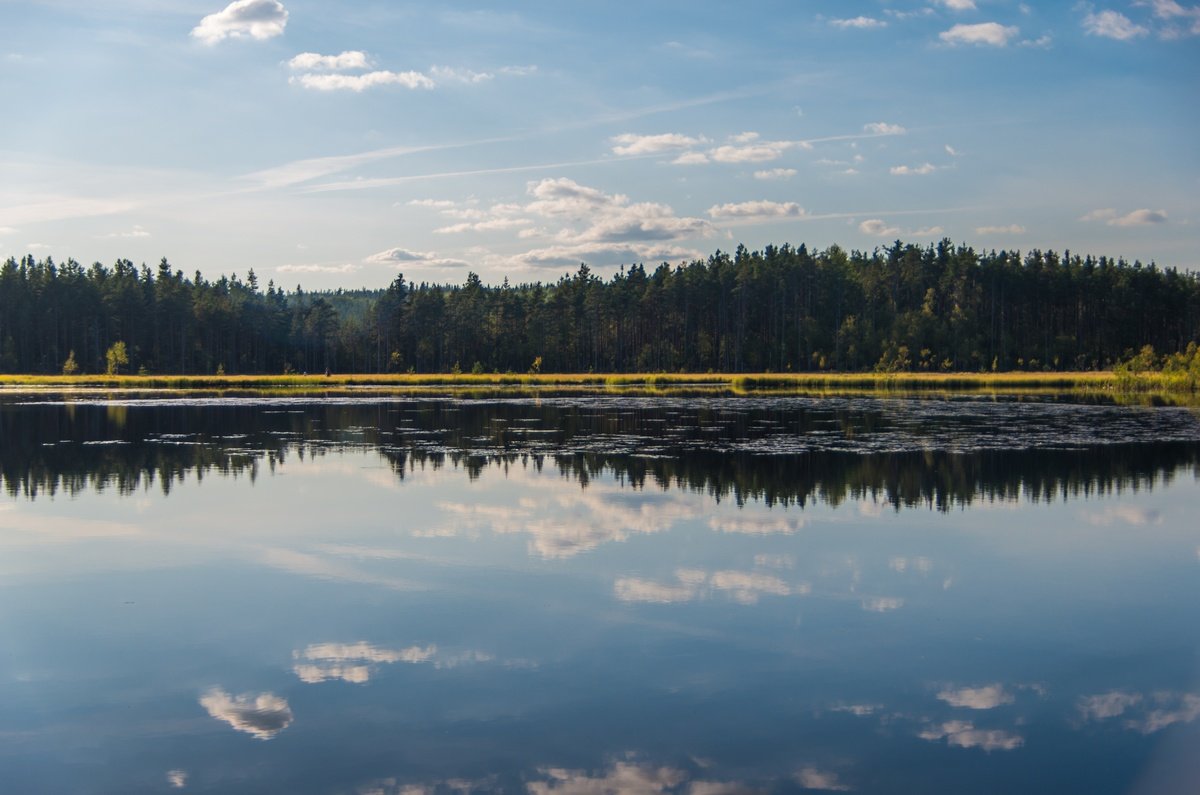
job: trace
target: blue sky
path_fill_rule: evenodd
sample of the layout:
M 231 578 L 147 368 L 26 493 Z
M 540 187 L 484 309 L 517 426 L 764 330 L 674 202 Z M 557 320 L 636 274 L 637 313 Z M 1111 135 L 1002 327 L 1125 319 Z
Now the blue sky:
M 163 256 L 185 272 L 256 274 L 288 287 L 383 286 L 401 271 L 411 281 L 461 282 L 472 269 L 489 282 L 551 280 L 585 262 L 604 275 L 629 262 L 679 262 L 737 246 L 787 242 L 869 249 L 900 239 L 926 243 L 945 236 L 983 248 L 1068 249 L 1200 268 L 1200 6 L 1174 0 L 1049 3 L 982 0 L 697 3 L 649 0 L 638 4 L 578 2 L 430 3 L 276 0 L 111 0 L 101 3 L 0 0 L 0 104 L 8 111 L 0 136 L 0 255 L 156 263 Z

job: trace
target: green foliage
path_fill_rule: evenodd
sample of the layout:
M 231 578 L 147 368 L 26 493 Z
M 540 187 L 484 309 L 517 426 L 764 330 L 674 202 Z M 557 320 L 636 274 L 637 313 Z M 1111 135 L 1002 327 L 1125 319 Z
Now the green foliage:
M 106 352 L 106 374 L 113 375 L 119 374 L 120 368 L 129 365 L 129 360 L 125 343 L 119 340 L 111 345 Z
M 214 373 L 220 365 L 231 375 L 290 372 L 449 373 L 456 362 L 516 373 L 727 372 L 982 372 L 1106 369 L 1148 344 L 1160 353 L 1153 367 L 1180 374 L 1187 368 L 1175 361 L 1200 334 L 1200 278 L 1195 274 L 1111 259 L 1045 252 L 979 252 L 946 240 L 927 247 L 898 243 L 869 252 L 784 246 L 716 253 L 706 259 L 648 268 L 635 263 L 602 280 L 586 266 L 551 283 L 487 286 L 472 272 L 461 285 L 410 284 L 401 275 L 385 290 L 307 292 L 259 286 L 257 277 L 188 278 L 164 261 L 154 270 L 122 259 L 111 266 L 20 259 L 0 263 L 0 372 L 57 373 L 64 367 L 64 351 L 74 350 L 79 371 L 105 371 L 110 346 L 123 341 L 129 361 L 117 365 L 161 374 Z
M 75 357 L 75 352 L 72 348 L 69 353 L 68 357 L 64 363 L 62 369 L 62 374 L 65 376 L 72 376 L 76 375 L 81 371 Z

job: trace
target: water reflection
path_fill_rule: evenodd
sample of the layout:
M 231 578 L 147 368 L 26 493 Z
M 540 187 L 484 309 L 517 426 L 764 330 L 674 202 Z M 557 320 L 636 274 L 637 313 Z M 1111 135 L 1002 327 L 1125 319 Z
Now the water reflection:
M 0 403 L 0 482 L 13 497 L 112 489 L 124 494 L 156 487 L 167 493 L 185 478 L 217 474 L 254 480 L 294 457 L 304 460 L 354 449 L 374 450 L 398 480 L 418 468 L 451 465 L 476 478 L 484 469 L 550 465 L 582 485 L 610 474 L 622 486 L 694 489 L 737 504 L 753 499 L 772 505 L 840 504 L 863 501 L 899 508 L 926 506 L 945 511 L 981 501 L 1052 500 L 1152 487 L 1181 471 L 1200 472 L 1200 421 L 1187 409 L 1142 409 L 1035 402 L 780 398 L 632 400 L 566 398 L 542 401 L 379 400 L 371 401 L 129 401 L 116 413 L 110 403 L 38 403 Z M 537 533 L 540 553 L 552 557 L 595 546 L 586 533 L 610 530 L 562 527 Z M 722 526 L 729 532 L 787 532 L 789 527 L 756 527 L 752 518 L 738 517 Z M 613 517 L 627 527 L 653 527 L 654 517 Z
M 1196 525 L 1200 440 L 1192 414 L 1051 403 L 804 401 L 590 403 L 582 398 L 542 402 L 397 400 L 327 403 L 128 402 L 119 413 L 100 405 L 0 404 L 0 474 L 10 497 L 0 507 L 0 792 L 286 792 L 321 795 L 502 791 L 684 795 L 822 790 L 889 793 L 1054 791 L 1127 792 L 1178 746 L 1194 751 L 1200 719 L 1195 662 L 1200 643 L 1200 529 Z M 1016 444 L 1020 422 L 1034 428 L 1029 446 Z
M 287 701 L 271 693 L 247 694 L 232 696 L 221 688 L 213 688 L 204 694 L 199 701 L 211 717 L 229 724 L 233 728 L 262 740 L 271 740 L 293 722 L 293 715 Z

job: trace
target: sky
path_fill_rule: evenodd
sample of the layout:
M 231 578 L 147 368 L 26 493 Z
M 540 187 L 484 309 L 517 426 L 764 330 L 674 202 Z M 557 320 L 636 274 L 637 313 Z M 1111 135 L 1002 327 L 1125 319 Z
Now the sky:
M 110 263 L 120 258 L 217 276 L 254 270 L 260 282 L 316 289 L 386 286 L 401 272 L 409 282 L 462 283 L 472 270 L 487 283 L 553 281 L 585 264 L 604 277 L 632 263 L 681 263 L 733 248 L 784 244 L 871 250 L 900 239 L 925 245 L 945 237 L 980 249 L 1067 250 L 1200 270 L 1200 6 L 1177 0 L 1070 2 L 927 0 L 684 2 L 392 2 L 292 0 L 0 0 L 0 256 Z

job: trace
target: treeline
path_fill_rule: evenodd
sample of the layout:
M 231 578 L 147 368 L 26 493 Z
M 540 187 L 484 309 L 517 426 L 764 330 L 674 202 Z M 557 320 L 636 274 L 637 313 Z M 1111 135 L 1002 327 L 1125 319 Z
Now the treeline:
M 123 259 L 111 266 L 10 259 L 0 269 L 0 371 L 14 373 L 100 372 L 111 367 L 156 373 L 405 372 L 565 372 L 957 371 L 1106 369 L 1146 345 L 1168 355 L 1200 337 L 1200 276 L 1116 259 L 1050 252 L 981 252 L 945 241 L 927 247 L 900 243 L 870 252 L 783 246 L 723 253 L 679 266 L 626 267 L 607 281 L 585 266 L 551 284 L 486 285 L 472 272 L 461 285 L 410 284 L 401 275 L 385 290 L 290 292 L 269 284 L 264 292 L 252 270 L 246 277 L 188 278 L 164 259 L 155 270 Z

